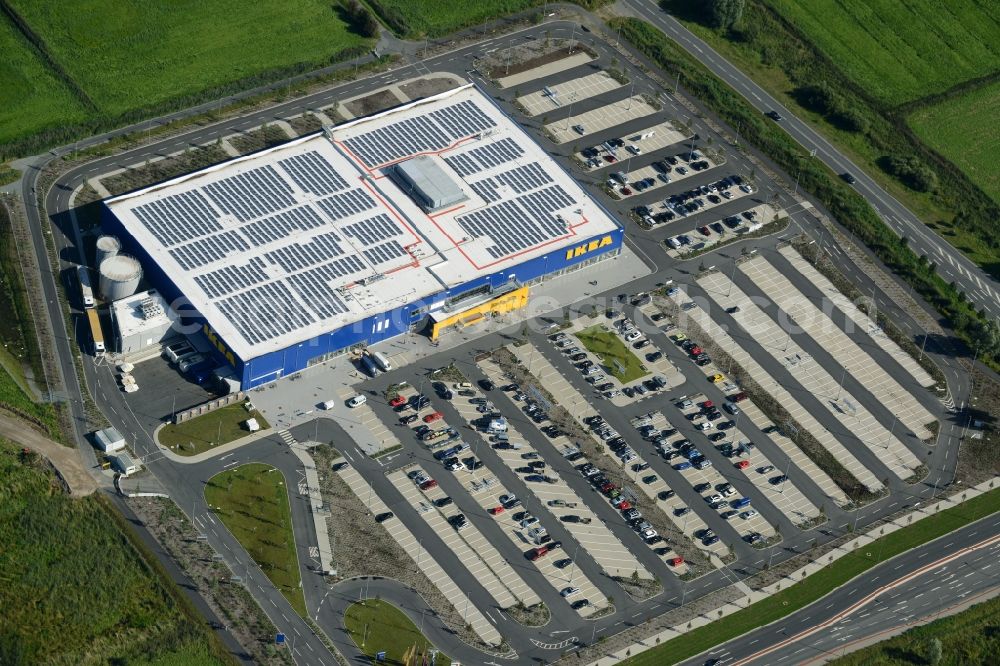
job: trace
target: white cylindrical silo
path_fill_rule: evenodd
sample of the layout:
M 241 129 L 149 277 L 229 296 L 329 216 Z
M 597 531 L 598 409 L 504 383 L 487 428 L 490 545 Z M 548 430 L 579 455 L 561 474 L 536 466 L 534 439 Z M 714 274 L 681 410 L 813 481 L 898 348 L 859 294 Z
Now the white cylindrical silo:
M 136 292 L 142 276 L 141 263 L 136 259 L 128 255 L 118 254 L 104 260 L 99 267 L 101 294 L 105 301 L 115 301 L 130 296 Z
M 115 236 L 103 235 L 98 238 L 96 242 L 96 254 L 95 265 L 99 267 L 106 259 L 117 255 L 121 248 L 121 243 Z

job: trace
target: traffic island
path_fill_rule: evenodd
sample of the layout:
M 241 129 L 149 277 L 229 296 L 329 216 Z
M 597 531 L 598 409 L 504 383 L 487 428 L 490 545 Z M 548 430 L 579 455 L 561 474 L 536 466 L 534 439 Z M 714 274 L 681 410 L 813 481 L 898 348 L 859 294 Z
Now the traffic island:
M 288 495 L 283 475 L 276 468 L 260 463 L 251 463 L 220 473 L 210 479 L 205 491 L 206 502 L 245 549 L 273 584 L 300 615 L 306 616 L 305 600 L 300 585 L 299 563 L 297 558 Z
M 413 622 L 395 606 L 377 599 L 371 599 L 350 605 L 344 613 L 345 627 L 354 643 L 375 663 L 402 664 L 419 663 L 433 663 L 437 666 L 450 666 L 451 660 L 446 656 L 438 652 Z M 437 657 L 431 662 L 431 657 L 434 653 Z

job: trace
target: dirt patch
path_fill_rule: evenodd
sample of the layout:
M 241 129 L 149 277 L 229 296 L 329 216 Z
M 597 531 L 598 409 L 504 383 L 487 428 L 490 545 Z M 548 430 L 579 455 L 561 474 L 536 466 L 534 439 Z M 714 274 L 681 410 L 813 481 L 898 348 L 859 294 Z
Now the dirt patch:
M 276 125 L 265 125 L 258 128 L 228 139 L 229 144 L 241 154 L 247 154 L 275 146 L 289 141 L 290 139 L 286 132 L 280 127 Z
M 0 412 L 0 436 L 36 452 L 45 457 L 56 471 L 57 475 L 66 485 L 72 496 L 86 496 L 94 492 L 99 486 L 84 466 L 76 449 L 61 445 L 49 439 L 22 421 Z
M 400 91 L 412 100 L 425 97 L 430 97 L 458 87 L 459 83 L 449 77 L 438 77 L 434 78 L 422 78 L 399 86 Z
M 312 113 L 306 112 L 287 121 L 296 133 L 300 136 L 320 131 L 323 127 L 323 123 L 318 116 Z
M 479 67 L 483 74 L 491 78 L 505 77 L 514 75 L 561 60 L 575 53 L 585 52 L 593 58 L 599 57 L 594 50 L 577 41 L 544 39 L 522 44 L 510 49 L 499 49 L 487 59 L 482 62 Z
M 396 580 L 418 592 L 428 604 L 436 616 L 465 642 L 489 653 L 495 649 L 484 645 L 468 624 L 464 623 L 459 612 L 417 566 L 412 557 L 406 553 L 381 524 L 376 522 L 345 481 L 331 469 L 334 462 L 343 458 L 332 446 L 320 445 L 311 450 L 319 475 L 322 498 L 331 511 L 328 520 L 333 565 L 337 572 L 337 580 L 361 576 L 380 576 Z
M 381 90 L 370 95 L 345 103 L 344 106 L 350 113 L 356 117 L 361 117 L 373 114 L 402 104 L 399 98 L 389 90 Z
M 972 385 L 972 404 L 966 412 L 954 415 L 960 421 L 956 424 L 965 430 L 965 437 L 961 444 L 956 478 L 967 486 L 975 485 L 1000 474 L 1000 383 L 977 368 L 971 373 Z M 976 426 L 977 422 L 981 422 L 981 427 Z
M 226 565 L 213 559 L 215 552 L 206 542 L 198 540 L 198 531 L 173 501 L 161 498 L 132 498 L 126 502 L 156 539 L 195 584 L 200 594 L 218 617 L 224 619 L 229 630 L 255 663 L 273 665 L 293 665 L 289 650 L 278 650 L 274 644 L 276 629 L 247 590 L 239 585 L 220 583 L 220 579 L 229 577 L 231 573 Z
M 156 161 L 148 161 L 143 164 L 125 170 L 117 174 L 100 179 L 101 183 L 113 196 L 150 185 L 232 159 L 219 142 L 187 149 L 182 153 Z

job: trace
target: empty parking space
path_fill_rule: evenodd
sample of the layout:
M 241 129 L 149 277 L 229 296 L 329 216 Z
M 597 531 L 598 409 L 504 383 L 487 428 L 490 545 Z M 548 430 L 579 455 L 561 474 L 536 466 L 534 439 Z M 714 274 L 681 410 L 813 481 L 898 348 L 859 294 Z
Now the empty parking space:
M 511 88 L 543 77 L 547 78 L 564 71 L 589 63 L 592 59 L 590 54 L 579 50 L 574 53 L 555 61 L 496 79 L 497 85 L 501 88 Z
M 656 109 L 647 102 L 641 96 L 635 95 L 624 100 L 574 115 L 568 115 L 543 127 L 557 144 L 579 141 L 582 137 L 601 132 L 605 130 L 655 113 Z M 574 109 L 567 109 L 567 114 Z
M 495 548 L 489 544 L 472 522 L 467 519 L 459 526 L 452 522 L 460 515 L 464 516 L 462 508 L 453 501 L 446 505 L 440 505 L 446 496 L 439 486 L 422 490 L 408 478 L 415 471 L 427 472 L 419 466 L 413 465 L 387 475 L 407 501 L 418 510 L 421 516 L 459 558 L 472 576 L 484 586 L 501 608 L 507 608 L 520 602 L 528 606 L 538 603 L 539 599 L 520 578 Z
M 812 393 L 844 427 L 860 441 L 894 474 L 902 479 L 908 479 L 921 464 L 914 454 L 892 433 L 878 422 L 857 398 L 841 387 L 838 382 L 795 342 L 791 335 L 778 325 L 727 276 L 716 272 L 701 277 L 698 281 L 715 302 L 726 309 L 739 308 L 732 316 L 748 334 L 752 336 L 774 359 L 785 366 L 806 390 Z M 746 271 L 748 264 L 763 260 L 756 257 L 740 265 Z
M 928 372 L 922 368 L 914 358 L 901 349 L 899 345 L 886 335 L 882 329 L 866 314 L 859 309 L 850 299 L 839 291 L 830 280 L 816 269 L 791 246 L 779 249 L 781 253 L 802 276 L 810 281 L 860 329 L 864 332 L 914 378 L 916 382 L 925 387 L 931 387 L 936 383 Z
M 792 419 L 802 427 L 853 476 L 869 490 L 875 493 L 883 487 L 879 479 L 827 430 L 780 384 L 699 305 L 686 312 L 715 343 L 753 378 L 755 382 L 786 410 Z M 805 454 L 786 437 L 777 437 L 772 440 L 782 446 L 791 458 L 794 452 L 801 456 L 799 466 L 806 470 L 812 469 L 811 475 L 832 499 L 842 506 L 848 505 L 850 500 L 843 491 L 833 480 L 810 461 L 811 467 L 807 465 Z M 687 296 L 678 290 L 672 297 L 678 305 L 688 302 Z M 767 418 L 760 413 L 761 421 L 754 420 L 758 427 L 767 428 Z
M 754 261 L 744 263 L 740 268 L 786 313 L 807 333 L 819 343 L 845 371 L 849 373 L 919 439 L 926 440 L 932 436 L 926 426 L 935 419 L 919 402 L 837 326 L 824 312 L 805 297 L 786 276 L 779 272 L 772 264 L 762 257 Z
M 534 116 L 555 112 L 572 104 L 619 88 L 623 85 L 606 72 L 601 71 L 584 76 L 562 83 L 548 86 L 542 90 L 530 93 L 517 98 L 517 103 L 521 104 L 527 116 Z
M 384 527 L 406 553 L 413 559 L 417 566 L 463 616 L 476 634 L 487 644 L 498 645 L 503 641 L 499 632 L 476 606 L 470 603 L 464 592 L 436 561 L 425 552 L 422 546 L 409 529 L 399 520 L 390 520 L 383 523 Z M 390 511 L 388 507 L 372 488 L 353 467 L 348 465 L 340 468 L 338 473 L 350 487 L 356 496 L 376 515 Z

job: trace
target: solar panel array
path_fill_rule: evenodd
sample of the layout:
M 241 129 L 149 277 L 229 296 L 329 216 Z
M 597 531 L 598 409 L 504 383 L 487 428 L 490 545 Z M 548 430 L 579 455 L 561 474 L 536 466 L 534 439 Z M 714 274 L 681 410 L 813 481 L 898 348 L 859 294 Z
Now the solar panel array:
M 469 151 L 468 155 L 474 158 L 485 168 L 492 168 L 504 165 L 517 160 L 524 154 L 523 148 L 515 141 L 508 136 L 498 141 L 488 143 Z
M 308 205 L 287 210 L 270 217 L 248 223 L 241 228 L 242 232 L 254 246 L 265 245 L 280 240 L 298 231 L 305 231 L 323 226 L 325 224 L 316 211 Z
M 169 196 L 138 206 L 133 209 L 136 216 L 153 236 L 164 246 L 169 246 L 220 230 L 221 226 L 216 219 L 219 215 L 213 209 L 205 197 L 198 190 Z
M 497 124 L 479 108 L 474 101 L 466 100 L 434 111 L 427 115 L 408 118 L 362 133 L 344 140 L 346 147 L 369 168 L 385 165 L 407 157 L 430 152 L 437 152 L 453 144 L 456 140 L 475 135 L 484 130 L 493 127 Z
M 234 231 L 226 231 L 221 233 L 196 240 L 169 250 L 170 255 L 186 270 L 193 270 L 231 255 L 249 250 L 250 246 L 245 239 Z
M 220 209 L 232 215 L 242 222 L 246 222 L 291 206 L 296 203 L 292 195 L 292 190 L 271 165 L 266 165 L 206 185 L 203 189 Z
M 347 225 L 343 229 L 345 234 L 361 241 L 367 246 L 402 234 L 399 228 L 385 213 Z
M 389 241 L 365 250 L 363 252 L 366 258 L 374 265 L 384 264 L 407 254 L 399 242 L 394 239 Z
M 467 154 L 458 154 L 450 157 L 445 157 L 444 161 L 463 178 L 467 178 L 481 171 L 482 167 L 478 164 Z
M 271 282 L 216 301 L 218 307 L 246 340 L 253 344 L 257 344 L 307 326 L 317 319 L 294 298 L 288 288 L 281 282 Z
M 247 264 L 236 266 L 225 266 L 221 268 L 195 277 L 195 282 L 212 298 L 223 296 L 241 289 L 265 282 L 269 279 L 262 259 L 254 257 Z
M 320 207 L 333 221 L 375 208 L 376 204 L 372 198 L 361 189 L 357 188 L 318 201 Z
M 298 270 L 306 268 L 344 254 L 343 250 L 339 243 L 340 239 L 333 231 L 313 237 L 308 243 L 293 243 L 268 252 L 264 255 L 270 263 L 279 265 L 286 273 L 293 273 Z
M 303 191 L 318 195 L 324 195 L 347 188 L 348 184 L 317 151 L 312 151 L 280 160 L 279 164 L 291 178 Z
M 473 238 L 487 237 L 494 243 L 485 248 L 493 259 L 501 259 L 568 234 L 567 224 L 552 213 L 557 210 L 570 206 L 575 202 L 558 184 L 547 188 L 487 207 L 455 218 L 463 230 Z
M 552 178 L 546 173 L 536 161 L 528 164 L 500 173 L 495 176 L 496 180 L 511 187 L 514 191 L 520 194 L 552 182 Z

